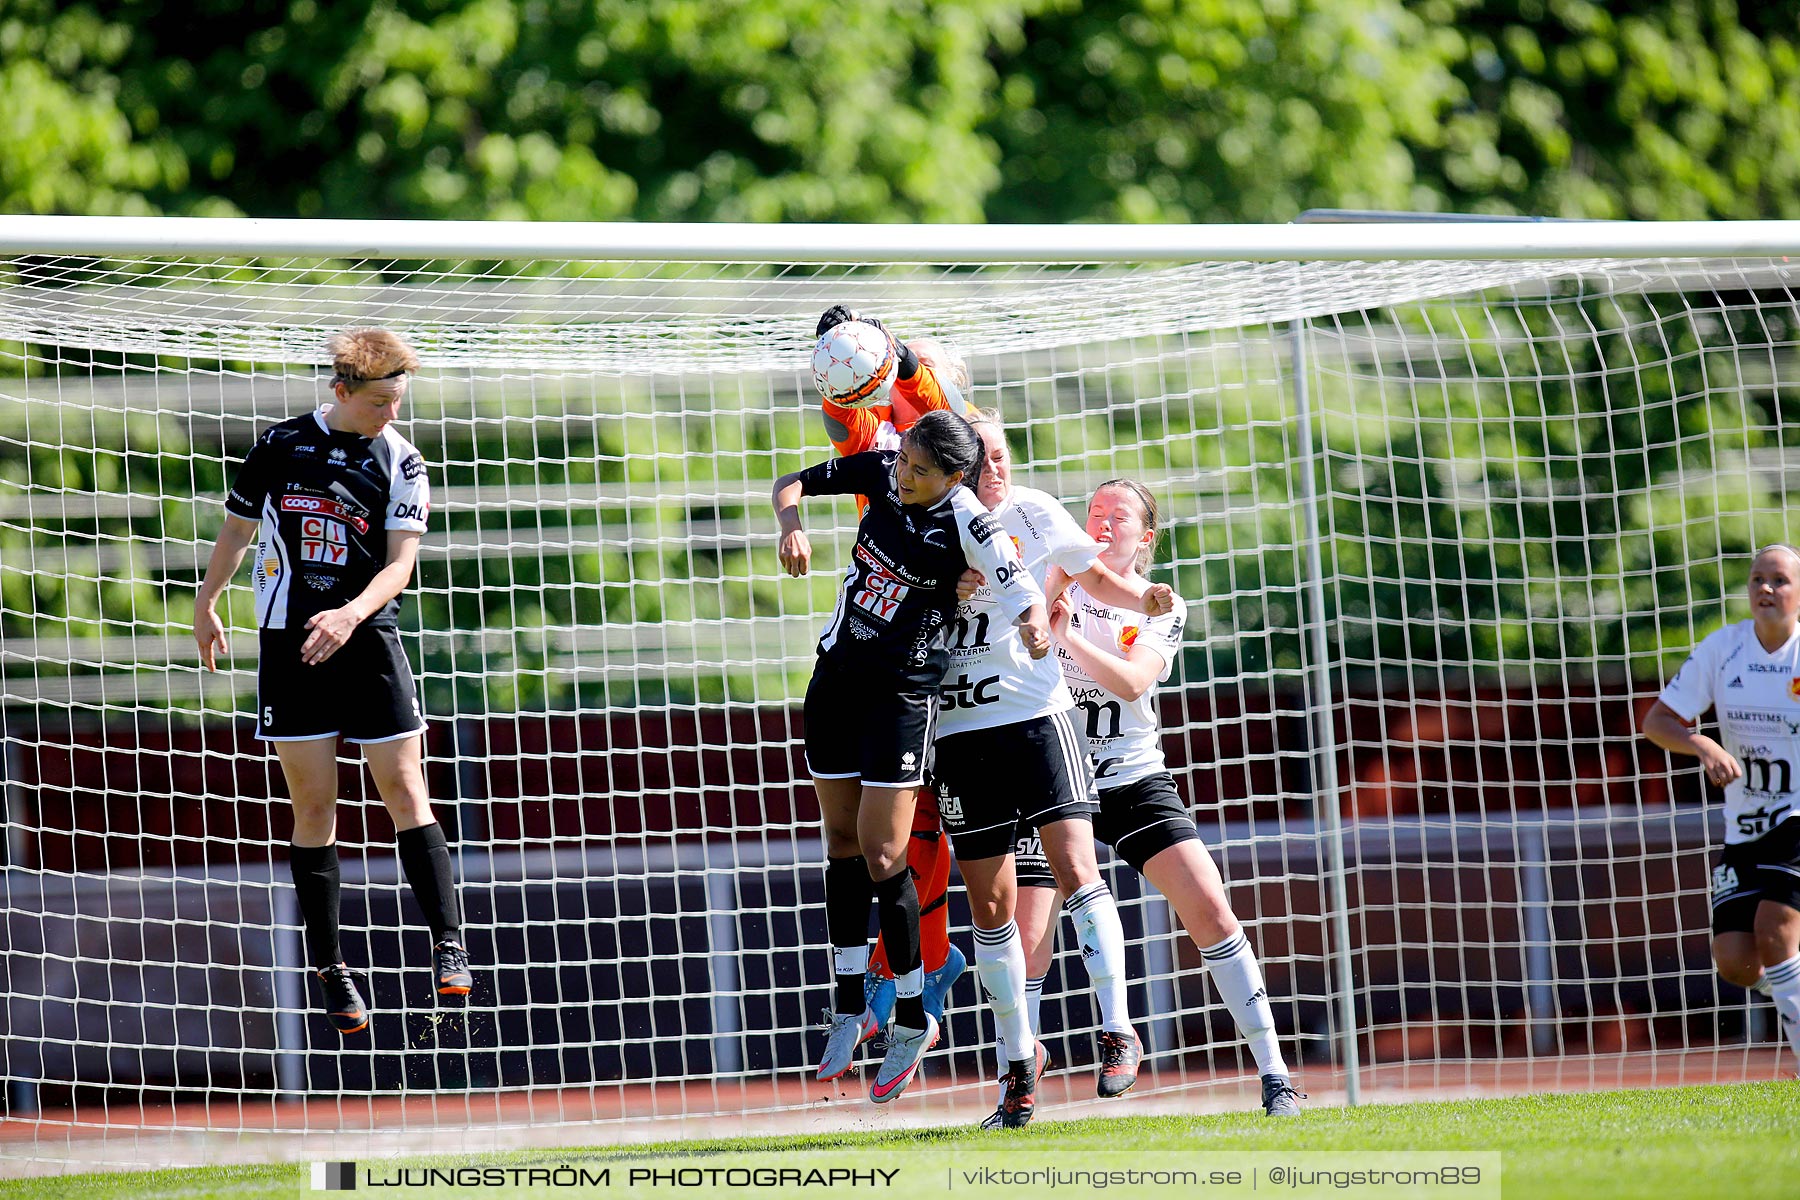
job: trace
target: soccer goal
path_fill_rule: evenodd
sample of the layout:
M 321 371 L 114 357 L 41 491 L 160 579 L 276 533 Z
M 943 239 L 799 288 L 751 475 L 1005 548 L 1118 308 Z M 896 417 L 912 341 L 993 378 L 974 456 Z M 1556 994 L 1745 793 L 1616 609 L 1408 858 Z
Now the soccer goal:
M 1703 634 L 1740 616 L 1751 548 L 1800 536 L 1800 306 L 1800 224 L 1403 224 L 1185 228 L 599 226 L 9 218 L 0 234 L 0 1050 L 7 1136 L 37 1161 L 155 1160 L 146 1131 L 277 1135 L 508 1130 L 572 1140 L 867 1122 L 860 1092 L 811 1082 L 829 983 L 817 814 L 799 750 L 798 703 L 855 525 L 852 505 L 808 510 L 819 562 L 806 580 L 779 575 L 768 495 L 774 477 L 829 455 L 807 366 L 815 317 L 841 301 L 965 355 L 975 402 L 1002 414 L 1022 479 L 1081 510 L 1098 482 L 1127 475 L 1151 489 L 1167 520 L 1155 573 L 1189 602 L 1188 641 L 1161 698 L 1167 755 L 1263 963 L 1287 1053 L 1315 1100 L 1774 1077 L 1783 1051 L 1768 1003 L 1717 981 L 1707 958 L 1710 855 L 1722 834 L 1695 772 L 1637 737 L 1636 718 Z M 456 856 L 479 984 L 466 1005 L 439 1005 L 422 968 L 429 938 L 397 879 L 391 827 L 355 759 L 342 768 L 345 951 L 371 984 L 372 1027 L 344 1040 L 315 1012 L 285 860 L 289 825 L 279 772 L 252 732 L 257 636 L 242 576 L 221 605 L 233 633 L 229 670 L 202 673 L 188 626 L 226 483 L 257 432 L 326 398 L 325 337 L 360 323 L 404 332 L 423 358 L 400 424 L 426 458 L 435 502 L 402 626 L 427 711 L 430 784 Z M 1254 1105 L 1255 1078 L 1193 948 L 1152 889 L 1115 862 L 1147 1072 L 1129 1104 L 1171 1111 Z M 947 1036 L 889 1122 L 961 1120 L 992 1106 L 991 1028 L 970 976 L 952 994 Z M 1093 1114 L 1094 1012 L 1078 954 L 1059 954 L 1042 1012 L 1053 1065 L 1040 1112 Z

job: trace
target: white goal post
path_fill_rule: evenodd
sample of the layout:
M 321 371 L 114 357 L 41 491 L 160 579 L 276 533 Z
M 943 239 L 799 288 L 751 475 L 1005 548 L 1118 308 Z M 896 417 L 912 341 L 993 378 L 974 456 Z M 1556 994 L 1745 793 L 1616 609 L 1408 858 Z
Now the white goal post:
M 817 313 L 844 301 L 967 357 L 975 402 L 1001 412 L 1022 478 L 1079 511 L 1099 481 L 1142 479 L 1167 518 L 1155 572 L 1189 601 L 1188 643 L 1162 696 L 1167 755 L 1266 970 L 1285 1047 L 1315 1099 L 1771 1077 L 1783 1062 L 1768 1004 L 1716 980 L 1707 959 L 1709 862 L 1721 829 L 1696 775 L 1635 736 L 1638 714 L 1704 633 L 1740 616 L 1749 550 L 1800 536 L 1800 223 L 1381 223 L 1271 227 L 618 225 L 7 217 L 0 237 L 0 1126 L 29 1129 L 27 1160 L 55 1167 L 101 1160 L 126 1129 L 144 1162 L 143 1132 L 341 1134 L 347 1129 L 657 1134 L 728 1116 L 738 1129 L 866 1121 L 854 1087 L 827 1110 L 809 1076 L 828 984 L 816 809 L 799 752 L 798 703 L 855 519 L 849 504 L 808 511 L 819 562 L 805 581 L 780 576 L 767 492 L 778 474 L 829 455 L 806 365 Z M 367 1040 L 342 1043 L 313 1009 L 287 868 L 284 787 L 250 726 L 257 642 L 242 578 L 220 604 L 234 633 L 229 670 L 201 673 L 188 627 L 226 484 L 256 433 L 325 397 L 324 338 L 356 323 L 403 331 L 423 359 L 400 424 L 428 461 L 435 508 L 401 629 L 425 698 L 430 782 L 456 855 L 479 985 L 466 1008 L 439 1008 L 423 974 L 426 935 L 397 878 L 390 829 L 359 766 L 344 759 L 345 949 L 374 988 Z M 1250 1104 L 1255 1079 L 1188 939 L 1153 890 L 1115 863 L 1147 1073 L 1132 1103 L 1167 1111 Z M 991 1025 L 970 977 L 952 995 L 948 1036 L 890 1121 L 959 1120 L 991 1104 Z M 1058 955 L 1043 1010 L 1055 1062 L 1044 1111 L 1091 1114 L 1094 1013 L 1077 955 Z

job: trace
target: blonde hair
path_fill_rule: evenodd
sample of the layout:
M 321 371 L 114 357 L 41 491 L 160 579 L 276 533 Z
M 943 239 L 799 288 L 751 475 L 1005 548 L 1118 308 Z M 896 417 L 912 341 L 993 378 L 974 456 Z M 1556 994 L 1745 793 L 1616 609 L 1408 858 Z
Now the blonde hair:
M 910 339 L 907 344 L 914 353 L 933 373 L 941 383 L 949 383 L 966 396 L 970 388 L 970 378 L 966 362 L 960 354 L 950 347 L 934 339 Z
M 1783 543 L 1772 543 L 1762 547 L 1756 551 L 1751 560 L 1752 565 L 1763 556 L 1772 553 L 1784 553 L 1792 560 L 1796 568 L 1800 568 L 1800 551 L 1790 545 Z
M 402 338 L 388 330 L 370 327 L 348 328 L 329 337 L 326 348 L 331 356 L 335 382 L 341 382 L 353 389 L 366 382 L 390 378 L 419 370 L 419 360 L 410 345 Z
M 985 409 L 970 405 L 965 415 L 965 419 L 972 426 L 991 425 L 1005 432 L 998 411 L 993 409 Z

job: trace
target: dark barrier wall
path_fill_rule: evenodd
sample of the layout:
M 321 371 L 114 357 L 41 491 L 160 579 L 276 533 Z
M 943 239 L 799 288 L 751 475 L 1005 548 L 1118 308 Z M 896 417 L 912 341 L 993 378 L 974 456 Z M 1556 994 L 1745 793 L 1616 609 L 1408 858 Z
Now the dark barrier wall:
M 428 735 L 430 785 L 450 826 L 472 843 L 566 845 L 675 833 L 718 838 L 811 826 L 817 814 L 804 770 L 797 709 L 638 711 L 583 715 L 536 714 L 431 722 Z M 1697 772 L 1687 769 L 1671 784 L 1666 756 L 1636 734 L 1637 715 L 1654 697 L 1645 689 L 1557 693 L 1535 686 L 1452 699 L 1388 694 L 1353 697 L 1336 712 L 1341 809 L 1352 816 L 1528 811 L 1605 804 L 1654 806 L 1702 801 Z M 211 862 L 268 861 L 268 843 L 285 844 L 290 828 L 278 769 L 246 722 L 169 731 L 124 724 L 74 726 L 67 719 L 12 712 L 4 717 L 15 864 L 60 872 L 95 872 Z M 1199 813 L 1220 821 L 1302 820 L 1314 814 L 1309 728 L 1299 696 L 1194 690 L 1162 696 L 1166 754 Z M 383 854 L 393 834 L 359 766 L 344 765 L 342 795 L 372 801 L 342 812 L 339 837 Z
M 804 1069 L 817 1046 L 811 1031 L 830 994 L 815 843 L 760 860 L 728 847 L 687 849 L 662 861 L 598 850 L 464 858 L 464 893 L 481 980 L 471 1011 L 439 1009 L 422 966 L 429 947 L 393 880 L 392 862 L 350 860 L 345 898 L 345 953 L 368 976 L 376 1017 L 368 1042 L 349 1046 L 309 1011 L 289 891 L 269 868 L 70 880 L 3 872 L 0 972 L 10 999 L 0 1010 L 0 1074 L 33 1081 L 37 1103 L 51 1108 L 103 1088 L 150 1089 L 147 1101 L 215 1090 L 330 1091 L 611 1084 Z M 1470 823 L 1466 829 L 1408 819 L 1365 822 L 1348 841 L 1357 1007 L 1365 1055 L 1376 1060 L 1478 1058 L 1706 1045 L 1742 1036 L 1746 1007 L 1735 993 L 1722 1004 L 1707 962 L 1705 821 L 1698 816 Z M 1321 839 L 1309 832 L 1227 828 L 1219 861 L 1266 964 L 1278 1024 L 1297 1059 L 1326 1059 L 1332 1050 Z M 1115 868 L 1141 1030 L 1160 1064 L 1234 1071 L 1248 1068 L 1193 949 L 1178 940 L 1173 994 L 1151 995 L 1141 936 L 1162 905 L 1142 906 L 1136 874 Z M 1044 1029 L 1057 1062 L 1083 1068 L 1092 1061 L 1092 1014 L 1084 973 L 1065 949 L 1045 990 Z M 955 992 L 948 1039 L 959 1078 L 985 1078 L 991 1034 L 971 977 Z M 1534 945 L 1534 913 L 1548 938 Z M 952 922 L 967 921 L 958 895 Z
M 458 836 L 474 950 L 495 999 L 464 1020 L 439 1018 L 419 967 L 427 947 L 392 882 L 346 889 L 346 953 L 369 968 L 378 1017 L 373 1051 L 347 1054 L 306 1008 L 284 859 L 288 825 L 277 769 L 243 724 L 164 732 L 40 725 L 6 714 L 10 869 L 0 873 L 3 1071 L 32 1081 L 46 1107 L 93 1087 L 305 1089 L 551 1085 L 641 1081 L 801 1067 L 827 986 L 812 800 L 788 709 L 492 718 L 431 725 L 431 784 Z M 1664 757 L 1634 732 L 1648 692 L 1548 695 L 1542 688 L 1460 700 L 1360 695 L 1338 710 L 1340 803 L 1347 825 L 1353 973 L 1364 1052 L 1375 1060 L 1480 1057 L 1710 1044 L 1745 1034 L 1743 997 L 1715 983 L 1706 955 L 1708 854 L 1718 823 L 1689 768 L 1670 781 Z M 1266 964 L 1279 1023 L 1303 1058 L 1331 1053 L 1324 844 L 1313 822 L 1306 719 L 1297 698 L 1192 691 L 1163 698 L 1167 748 Z M 1236 1069 L 1243 1064 L 1191 946 L 1175 938 L 1176 980 L 1133 994 L 1150 1045 L 1189 1066 Z M 1058 961 L 1043 1016 L 1058 1062 L 1089 1062 L 1091 1038 L 1056 1036 L 1094 1021 L 1080 971 L 1063 987 Z M 392 881 L 391 830 L 374 802 L 346 808 L 340 832 L 351 871 Z M 950 1025 L 958 1069 L 984 1073 L 987 1033 L 967 1011 Z M 1133 872 L 1112 871 L 1131 939 L 1151 917 Z M 345 766 L 344 796 L 370 796 L 360 771 Z M 1143 948 L 1132 946 L 1130 973 L 1144 978 Z

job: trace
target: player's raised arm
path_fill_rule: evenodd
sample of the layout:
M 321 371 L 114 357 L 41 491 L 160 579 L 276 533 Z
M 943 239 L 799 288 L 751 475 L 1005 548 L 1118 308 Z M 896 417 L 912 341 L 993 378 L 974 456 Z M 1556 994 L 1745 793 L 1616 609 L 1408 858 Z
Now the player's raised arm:
M 1082 631 L 1071 600 L 1065 594 L 1052 602 L 1050 612 L 1051 631 L 1058 645 L 1089 678 L 1110 694 L 1133 703 L 1146 695 L 1167 672 L 1169 663 L 1147 642 L 1131 646 L 1122 658 L 1091 644 Z
M 1173 609 L 1174 593 L 1168 584 L 1154 583 L 1140 576 L 1121 576 L 1102 561 L 1097 562 L 1086 571 L 1073 576 L 1090 595 L 1100 602 L 1153 617 L 1167 614 Z
M 801 527 L 798 505 L 802 497 L 812 495 L 846 495 L 867 494 L 886 488 L 890 466 L 888 457 L 877 452 L 828 460 L 780 477 L 772 487 L 771 502 L 781 531 L 777 553 L 782 567 L 790 576 L 798 577 L 808 572 L 811 554 L 810 543 Z
M 810 542 L 801 526 L 798 504 L 803 494 L 800 472 L 791 472 L 776 481 L 772 494 L 772 503 L 780 530 L 778 545 L 778 558 L 783 571 L 793 577 L 803 576 L 809 571 L 811 552 Z
M 840 304 L 828 308 L 819 318 L 814 355 L 815 382 L 821 394 L 821 415 L 826 435 L 841 456 L 879 449 L 898 449 L 898 439 L 928 411 L 949 411 L 968 418 L 972 412 L 965 398 L 969 390 L 968 367 L 953 349 L 933 339 L 900 340 L 880 319 Z

